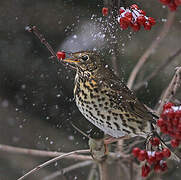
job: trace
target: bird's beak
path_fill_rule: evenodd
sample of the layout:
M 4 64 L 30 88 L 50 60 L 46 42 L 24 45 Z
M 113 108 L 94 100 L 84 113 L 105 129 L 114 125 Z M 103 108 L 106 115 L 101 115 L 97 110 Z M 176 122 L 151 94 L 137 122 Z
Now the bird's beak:
M 76 63 L 80 62 L 79 59 L 75 58 L 67 58 L 62 60 L 65 62 L 70 63 Z

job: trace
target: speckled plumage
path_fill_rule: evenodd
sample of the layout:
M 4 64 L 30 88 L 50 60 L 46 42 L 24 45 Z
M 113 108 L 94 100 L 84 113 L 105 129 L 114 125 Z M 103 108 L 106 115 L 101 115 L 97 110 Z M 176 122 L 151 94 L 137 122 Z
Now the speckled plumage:
M 85 117 L 88 120 L 107 134 L 116 138 L 121 137 L 126 135 L 135 136 L 139 135 L 145 137 L 151 132 L 151 127 L 155 122 L 155 121 L 151 113 L 147 110 L 143 104 L 139 102 L 132 91 L 128 89 L 124 82 L 114 75 L 113 71 L 110 70 L 107 65 L 104 65 L 101 59 L 101 57 L 93 52 L 78 52 L 72 54 L 72 58 L 64 61 L 69 62 L 75 65 L 77 69 L 75 80 L 75 84 L 74 93 L 76 104 L 80 111 Z M 86 61 L 85 58 L 87 55 L 88 59 Z

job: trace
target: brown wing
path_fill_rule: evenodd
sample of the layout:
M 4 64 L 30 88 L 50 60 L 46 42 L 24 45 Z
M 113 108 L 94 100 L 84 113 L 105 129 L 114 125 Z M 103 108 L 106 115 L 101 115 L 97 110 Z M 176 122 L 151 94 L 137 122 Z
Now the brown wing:
M 106 69 L 103 73 L 98 75 L 99 77 L 99 81 L 102 82 L 102 86 L 110 89 L 108 95 L 112 102 L 122 111 L 123 117 L 123 121 L 125 121 L 125 125 L 128 125 L 137 135 L 137 132 L 145 131 L 149 131 L 151 122 L 152 123 L 156 123 L 152 115 L 146 108 L 136 97 L 133 92 L 129 89 L 128 88 L 123 81 L 122 81 L 113 74 L 113 72 Z
M 133 92 L 129 89 L 128 88 L 124 83 L 120 81 L 118 82 L 114 80 L 110 79 L 109 81 L 105 81 L 105 82 L 110 88 L 110 84 L 111 84 L 111 88 L 113 92 L 112 93 L 113 99 L 115 99 L 115 102 L 119 104 L 120 104 L 121 101 L 121 104 L 125 109 L 126 110 L 130 112 L 134 115 L 140 119 L 145 120 L 151 121 L 153 124 L 153 117 L 152 115 L 147 109 L 136 97 Z

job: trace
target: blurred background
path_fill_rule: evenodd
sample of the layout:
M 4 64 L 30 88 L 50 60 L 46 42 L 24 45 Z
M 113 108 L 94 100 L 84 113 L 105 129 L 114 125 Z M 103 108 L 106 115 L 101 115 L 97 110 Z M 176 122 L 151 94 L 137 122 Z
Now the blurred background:
M 129 29 L 123 32 L 118 26 L 113 26 L 112 30 L 107 29 L 106 23 L 108 22 L 101 12 L 103 5 L 103 0 L 28 0 L 1 0 L 0 5 L 0 114 L 0 144 L 4 144 L 35 149 L 67 152 L 78 149 L 84 149 L 88 148 L 88 139 L 83 136 L 72 127 L 70 122 L 81 124 L 83 129 L 89 133 L 96 134 L 94 129 L 82 116 L 75 105 L 73 98 L 73 84 L 75 72 L 68 67 L 63 66 L 58 61 L 48 58 L 51 56 L 48 51 L 33 34 L 24 31 L 25 26 L 29 24 L 36 25 L 56 51 L 61 50 L 72 51 L 87 50 L 97 50 L 104 56 L 107 63 L 111 65 L 110 59 L 112 51 L 112 47 L 116 44 L 117 50 L 117 68 L 120 75 L 126 82 L 129 76 L 131 71 L 140 57 L 156 37 L 166 20 L 168 12 L 167 7 L 161 5 L 159 1 L 151 0 L 149 1 L 145 0 L 139 1 L 138 5 L 147 12 L 148 15 L 155 18 L 157 23 L 150 32 L 143 29 L 136 33 Z M 174 22 L 169 33 L 159 46 L 153 53 L 144 67 L 144 71 L 139 78 L 149 74 L 163 61 L 176 50 L 181 46 L 181 8 L 178 8 Z M 0 180 L 16 179 L 32 168 L 48 159 L 0 152 Z M 137 92 L 138 98 L 147 105 L 153 108 L 158 101 L 162 92 L 168 85 L 174 73 L 175 67 L 181 65 L 181 57 L 179 56 L 171 63 L 152 80 L 149 82 Z M 74 161 L 63 160 L 41 170 L 34 176 L 28 179 L 38 180 L 62 168 L 74 163 Z M 76 179 L 83 180 L 87 178 L 89 172 L 89 168 L 84 168 L 67 174 L 56 179 Z M 181 92 L 178 92 L 177 98 L 181 100 Z M 174 179 L 179 179 L 177 172 Z

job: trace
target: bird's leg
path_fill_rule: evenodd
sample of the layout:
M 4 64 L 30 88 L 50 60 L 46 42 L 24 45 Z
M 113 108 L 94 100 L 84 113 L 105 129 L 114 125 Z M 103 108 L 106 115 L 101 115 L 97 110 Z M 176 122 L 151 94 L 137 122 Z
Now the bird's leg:
M 108 149 L 107 144 L 104 144 L 104 139 L 95 139 L 89 138 L 89 145 L 92 157 L 93 157 L 93 159 L 99 162 L 101 162 L 105 160 L 106 160 L 108 152 Z
M 149 146 L 150 139 L 153 137 L 153 133 L 151 133 L 149 134 L 148 135 L 145 142 L 146 149 L 148 152 L 149 148 L 148 146 Z
M 127 135 L 117 138 L 115 138 L 111 136 L 105 138 L 104 140 L 104 144 L 108 144 L 107 145 L 112 143 L 115 142 L 119 141 L 121 139 L 126 139 L 131 137 Z
M 119 141 L 121 139 L 126 139 L 130 137 L 127 135 L 124 136 L 119 138 L 115 138 L 110 136 L 105 138 L 104 140 L 105 152 L 106 156 L 109 152 L 108 145 L 109 144 Z

